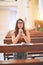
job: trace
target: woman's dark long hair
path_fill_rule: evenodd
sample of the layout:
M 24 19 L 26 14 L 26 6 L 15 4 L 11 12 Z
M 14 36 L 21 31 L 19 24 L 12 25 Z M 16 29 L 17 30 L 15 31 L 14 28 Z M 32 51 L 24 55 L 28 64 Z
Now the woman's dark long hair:
M 18 27 L 18 21 L 22 21 L 23 25 L 23 29 L 22 27 L 24 33 L 27 34 L 25 32 L 25 28 L 24 21 L 22 19 L 18 19 L 16 22 L 15 31 L 15 35 L 17 36 L 19 28 Z

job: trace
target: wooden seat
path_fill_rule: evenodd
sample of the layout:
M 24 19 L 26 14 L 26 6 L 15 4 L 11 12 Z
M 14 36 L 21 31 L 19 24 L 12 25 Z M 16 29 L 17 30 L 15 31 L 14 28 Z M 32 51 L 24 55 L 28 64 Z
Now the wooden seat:
M 43 65 L 43 61 L 42 61 L 39 59 L 24 59 L 20 60 L 8 60 L 0 61 L 0 65 Z

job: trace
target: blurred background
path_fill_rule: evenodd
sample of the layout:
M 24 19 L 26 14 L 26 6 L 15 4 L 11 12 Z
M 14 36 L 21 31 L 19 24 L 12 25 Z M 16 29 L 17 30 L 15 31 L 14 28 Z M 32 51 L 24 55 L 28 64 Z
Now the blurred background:
M 15 28 L 15 26 L 16 20 L 20 18 L 24 20 L 25 24 L 25 28 L 30 30 L 35 29 L 39 31 L 43 32 L 43 0 L 0 0 L 0 44 L 3 44 L 4 43 L 3 39 L 4 39 L 8 31 L 16 29 Z

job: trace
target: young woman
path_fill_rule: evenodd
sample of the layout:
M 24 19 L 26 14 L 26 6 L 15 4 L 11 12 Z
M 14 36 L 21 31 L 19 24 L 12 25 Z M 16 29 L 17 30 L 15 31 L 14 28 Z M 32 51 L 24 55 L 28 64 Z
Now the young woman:
M 30 43 L 30 35 L 28 30 L 25 30 L 25 25 L 23 20 L 22 19 L 18 19 L 16 23 L 15 30 L 15 31 L 12 36 L 12 40 L 13 44 L 17 44 L 22 42 L 29 43 Z M 18 52 L 14 53 L 14 59 L 26 59 L 27 57 L 27 52 Z

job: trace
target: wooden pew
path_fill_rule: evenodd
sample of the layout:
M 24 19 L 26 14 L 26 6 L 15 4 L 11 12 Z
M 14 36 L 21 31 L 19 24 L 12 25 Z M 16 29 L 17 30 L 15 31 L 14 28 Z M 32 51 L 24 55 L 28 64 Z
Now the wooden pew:
M 28 47 L 29 49 L 28 50 L 29 51 L 29 56 L 30 54 L 43 54 L 43 52 L 39 52 L 41 48 L 41 51 L 42 51 L 42 47 L 40 48 L 40 45 L 43 46 L 43 43 L 36 43 L 35 44 L 33 43 L 33 46 L 32 45 L 29 45 L 29 47 Z M 12 59 L 13 58 L 13 55 L 11 51 L 10 53 L 4 53 L 4 60 L 6 60 L 6 59 Z M 34 58 L 38 56 L 31 56 L 31 58 Z M 1 51 L 3 49 L 3 50 L 8 50 L 0 47 L 1 48 Z M 40 44 L 39 47 L 37 47 L 38 44 Z M 36 49 L 37 51 L 32 51 Z M 40 58 L 41 56 L 43 57 L 42 55 L 39 56 Z M 11 49 L 12 51 L 13 49 Z M 19 45 L 21 47 L 20 45 Z M 21 50 L 19 49 L 21 51 Z M 9 45 L 9 44 L 8 44 Z M 24 45 L 25 46 L 25 45 Z M 27 47 L 27 46 L 26 46 Z M 23 48 L 22 49 L 23 49 Z M 38 48 L 38 49 L 37 48 Z M 40 48 L 40 49 L 39 48 Z M 26 50 L 26 49 L 25 50 Z M 39 50 L 38 49 L 39 49 Z M 31 52 L 30 52 L 31 51 Z M 9 57 L 10 56 L 10 57 Z
M 36 52 L 41 53 L 43 53 L 43 44 L 42 43 L 40 44 L 36 43 L 38 44 L 31 44 L 33 45 L 28 44 L 22 45 L 19 44 L 18 46 L 17 44 L 9 45 L 11 44 L 7 45 L 8 44 L 4 45 L 6 44 L 0 45 L 0 53 L 3 53 L 1 52 L 6 53 L 13 52 L 11 53 L 16 52 L 27 52 L 34 53 L 32 52 L 38 53 Z M 27 59 L 17 60 L 12 59 L 14 60 L 3 60 L 5 61 L 0 60 L 0 65 L 43 65 L 43 60 L 39 59 L 29 59 L 31 60 Z
M 42 55 L 43 51 L 43 43 L 38 44 L 40 43 L 33 44 L 35 43 L 28 43 L 26 44 L 6 44 L 0 45 L 0 53 L 2 53 L 3 51 L 3 53 L 16 52 L 23 52 L 36 53 L 41 53 Z
M 30 32 L 31 42 L 32 43 L 43 43 L 43 32 L 36 31 L 35 29 L 33 30 L 28 31 Z M 15 31 L 12 30 L 10 31 L 9 31 L 5 37 L 4 42 L 4 44 L 11 44 L 12 42 L 11 34 Z M 8 60 L 10 55 L 12 59 L 13 54 L 12 56 L 12 53 L 8 54 L 4 54 L 4 59 L 6 59 L 6 56 Z
M 31 42 L 32 43 L 43 43 L 43 32 L 37 31 L 28 31 L 30 32 Z M 9 31 L 5 37 L 4 39 L 4 43 L 7 44 L 11 44 L 12 42 L 11 34 L 15 31 Z
M 30 31 L 31 42 L 34 43 L 43 43 L 43 32 L 37 31 Z

